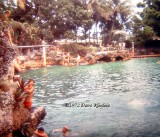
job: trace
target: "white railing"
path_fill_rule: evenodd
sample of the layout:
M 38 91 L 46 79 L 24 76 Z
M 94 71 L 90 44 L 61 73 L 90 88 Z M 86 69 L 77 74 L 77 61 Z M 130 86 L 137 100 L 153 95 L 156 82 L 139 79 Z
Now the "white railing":
M 50 45 L 29 45 L 27 46 L 16 46 L 17 49 L 30 48 L 42 48 L 43 60 L 43 66 L 46 66 L 46 48 L 52 46 Z M 23 55 L 20 57 L 23 58 Z
M 43 47 L 50 47 L 52 45 L 29 45 L 27 46 L 16 46 L 16 48 L 30 48 Z

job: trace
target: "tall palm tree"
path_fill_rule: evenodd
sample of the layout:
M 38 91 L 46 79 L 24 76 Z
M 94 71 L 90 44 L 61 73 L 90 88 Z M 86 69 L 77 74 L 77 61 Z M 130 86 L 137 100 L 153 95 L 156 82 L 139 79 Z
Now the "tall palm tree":
M 115 24 L 116 20 L 118 20 L 120 25 L 121 25 L 123 29 L 124 27 L 125 22 L 129 21 L 128 20 L 131 16 L 130 17 L 131 9 L 131 5 L 128 0 L 123 0 L 125 1 L 119 0 L 112 0 L 111 2 L 110 0 L 109 6 L 110 6 L 113 13 L 112 15 L 112 19 L 113 19 L 110 31 L 110 36 L 108 42 L 109 43 L 111 42 L 113 35 L 113 33 L 112 32 L 116 29 Z
M 116 24 L 117 20 L 118 22 L 121 26 L 124 26 L 125 22 L 128 21 L 128 18 L 131 12 L 131 5 L 129 1 L 129 0 L 97 0 L 90 0 L 88 3 L 88 8 L 93 14 L 94 15 L 96 24 L 98 24 L 99 21 L 100 23 L 102 18 L 106 23 L 108 22 L 112 23 L 111 24 L 107 31 L 109 36 L 108 41 L 108 43 L 110 43 L 112 39 L 113 35 L 112 31 L 116 29 L 115 23 Z
M 98 24 L 101 20 L 102 18 L 106 18 L 104 19 L 108 20 L 109 16 L 112 14 L 110 10 L 109 11 L 109 7 L 102 5 L 102 2 L 99 0 L 92 0 L 88 1 L 87 7 L 88 5 L 88 10 L 93 14 L 93 18 L 95 22 L 95 28 L 94 32 L 96 35 L 97 43 L 98 45 L 98 34 L 97 29 L 98 31 L 97 27 L 98 29 Z

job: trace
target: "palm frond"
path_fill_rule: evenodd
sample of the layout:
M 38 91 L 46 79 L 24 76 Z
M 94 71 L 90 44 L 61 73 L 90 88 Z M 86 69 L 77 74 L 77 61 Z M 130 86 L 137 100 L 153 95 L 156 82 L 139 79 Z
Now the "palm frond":
M 31 80 L 30 79 L 27 83 L 23 80 L 25 79 L 22 79 L 19 81 L 20 85 L 20 86 L 15 93 L 15 99 L 17 102 L 21 102 L 27 95 L 28 97 L 28 93 L 26 92 L 25 91 L 25 87 L 29 84 Z

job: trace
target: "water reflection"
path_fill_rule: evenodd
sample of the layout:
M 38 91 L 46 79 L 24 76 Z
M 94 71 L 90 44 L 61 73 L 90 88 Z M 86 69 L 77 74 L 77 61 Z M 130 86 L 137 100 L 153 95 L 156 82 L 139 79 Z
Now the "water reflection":
M 160 90 L 160 65 L 156 63 L 160 58 L 152 58 L 150 59 L 137 59 L 124 62 L 109 63 L 99 64 L 88 66 L 73 67 L 69 68 L 57 66 L 26 72 L 23 76 L 27 78 L 34 78 L 36 82 L 35 86 L 34 105 L 42 105 L 46 107 L 47 112 L 47 116 L 42 124 L 50 134 L 53 129 L 63 127 L 64 125 L 68 125 L 76 135 L 86 137 L 112 137 L 110 136 L 118 137 L 131 136 L 135 137 L 144 136 L 144 137 L 151 136 L 160 136 L 160 104 Z M 105 103 L 110 105 L 110 107 L 99 108 L 93 107 L 79 107 L 75 106 L 69 107 L 64 106 L 67 103 L 78 103 L 93 104 L 98 103 L 102 104 Z

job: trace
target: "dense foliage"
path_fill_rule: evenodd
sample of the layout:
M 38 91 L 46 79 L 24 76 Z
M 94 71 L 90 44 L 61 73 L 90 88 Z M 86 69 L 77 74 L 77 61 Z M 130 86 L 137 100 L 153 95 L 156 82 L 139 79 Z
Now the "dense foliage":
M 158 38 L 159 35 L 160 37 L 160 0 L 144 0 L 143 4 L 142 2 L 137 5 L 138 7 L 143 8 L 143 10 L 139 15 L 141 16 L 139 17 L 134 16 L 133 21 L 134 25 L 133 28 L 134 40 L 136 43 L 137 47 L 143 47 L 145 42 L 149 40 Z
M 38 32 L 38 36 L 32 35 L 41 39 L 45 39 L 46 41 L 51 42 L 55 39 L 67 38 L 71 39 L 78 39 L 77 34 L 81 33 L 84 39 L 92 37 L 91 34 L 92 26 L 95 25 L 95 30 L 93 36 L 98 39 L 99 35 L 103 36 L 103 40 L 106 40 L 106 43 L 110 43 L 113 39 L 114 31 L 118 29 L 127 29 L 127 22 L 129 18 L 130 12 L 130 5 L 128 1 L 116 0 L 91 0 L 87 1 L 83 0 L 40 0 L 25 0 L 25 6 L 21 4 L 23 6 L 16 6 L 16 2 L 11 0 L 9 1 L 0 1 L 1 7 L 1 11 L 8 9 L 12 12 L 12 19 L 22 23 L 26 23 L 32 27 L 35 27 Z M 20 4 L 21 0 L 18 0 Z M 100 32 L 99 27 L 102 31 Z
M 144 8 L 143 12 L 139 13 L 140 17 L 131 16 L 132 11 L 131 4 L 129 0 L 51 0 L 24 0 L 17 0 L 18 4 L 13 0 L 0 0 L 0 17 L 2 17 L 5 10 L 10 10 L 12 14 L 11 19 L 14 23 L 13 28 L 15 31 L 15 38 L 14 42 L 19 45 L 39 44 L 43 39 L 49 43 L 54 42 L 55 39 L 71 39 L 75 40 L 80 39 L 84 39 L 99 38 L 103 40 L 103 45 L 109 44 L 113 41 L 124 41 L 125 39 L 124 34 L 117 33 L 117 30 L 122 32 L 127 31 L 133 33 L 133 37 L 132 41 L 135 41 L 136 45 L 143 46 L 145 40 L 151 39 L 156 36 L 160 36 L 160 0 L 144 0 L 144 2 L 138 4 L 138 7 Z
M 142 14 L 143 19 L 144 23 L 145 24 L 153 28 L 153 29 L 157 36 L 160 36 L 160 0 L 145 0 L 145 7 Z

